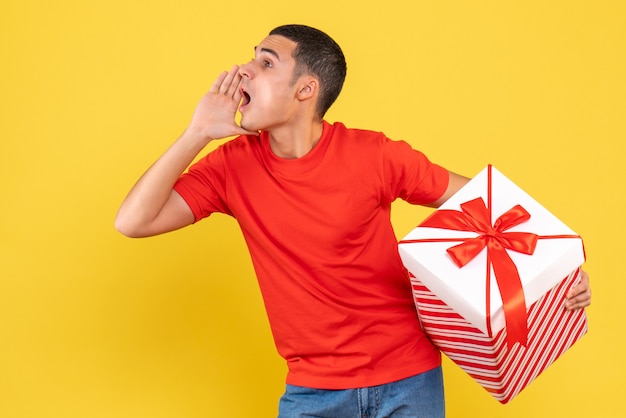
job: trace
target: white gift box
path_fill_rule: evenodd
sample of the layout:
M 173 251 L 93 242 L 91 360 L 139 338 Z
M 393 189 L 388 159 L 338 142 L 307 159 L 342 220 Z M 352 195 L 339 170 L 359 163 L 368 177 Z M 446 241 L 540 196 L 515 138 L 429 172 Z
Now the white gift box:
M 508 402 L 587 331 L 585 311 L 565 311 L 563 304 L 566 292 L 579 280 L 579 266 L 586 260 L 581 238 L 531 197 L 493 167 L 489 165 L 400 242 L 399 251 L 404 264 L 411 274 L 416 305 L 425 330 L 436 345 L 502 403 Z M 462 244 L 461 258 L 465 264 L 461 267 L 447 249 Z

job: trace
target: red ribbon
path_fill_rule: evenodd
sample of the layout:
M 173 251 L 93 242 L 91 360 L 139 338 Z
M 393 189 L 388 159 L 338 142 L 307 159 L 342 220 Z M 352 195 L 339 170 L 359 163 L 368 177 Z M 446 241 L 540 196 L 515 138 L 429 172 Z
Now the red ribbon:
M 511 250 L 530 255 L 534 252 L 538 239 L 582 239 L 577 235 L 561 235 L 539 236 L 533 233 L 519 232 L 507 232 L 507 230 L 530 219 L 530 215 L 522 206 L 517 205 L 499 217 L 492 225 L 490 208 L 491 206 L 492 166 L 489 164 L 487 174 L 487 206 L 481 197 L 464 203 L 460 211 L 450 210 L 438 210 L 418 226 L 475 232 L 479 234 L 476 238 L 452 238 L 405 240 L 399 243 L 438 242 L 463 242 L 446 250 L 459 267 L 463 267 L 486 247 L 487 251 L 486 294 L 486 320 L 488 333 L 491 337 L 490 298 L 491 268 L 493 268 L 503 304 L 507 334 L 507 344 L 510 348 L 517 342 L 527 346 L 528 334 L 527 315 L 525 298 L 518 270 L 506 250 Z
M 526 346 L 528 336 L 526 304 L 523 289 L 517 268 L 507 252 L 511 250 L 530 255 L 534 252 L 538 239 L 538 235 L 526 232 L 505 232 L 509 229 L 530 219 L 530 215 L 522 206 L 517 205 L 499 217 L 492 226 L 490 220 L 490 212 L 482 198 L 478 198 L 461 204 L 461 211 L 449 210 L 440 210 L 435 212 L 419 226 L 423 227 L 440 228 L 452 230 L 476 232 L 478 237 L 463 240 L 461 244 L 448 248 L 447 251 L 455 263 L 460 267 L 464 266 L 482 251 L 486 246 L 487 250 L 487 282 L 490 282 L 491 267 L 493 267 L 497 283 L 502 299 L 507 332 L 507 342 L 510 348 L 516 341 Z M 487 307 L 487 320 L 490 328 L 489 305 Z

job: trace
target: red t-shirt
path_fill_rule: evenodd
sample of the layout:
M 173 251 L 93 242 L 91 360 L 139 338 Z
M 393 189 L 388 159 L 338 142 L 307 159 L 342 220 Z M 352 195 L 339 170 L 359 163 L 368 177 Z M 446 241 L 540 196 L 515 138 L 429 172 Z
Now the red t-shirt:
M 339 123 L 332 125 L 324 122 L 323 135 L 315 147 L 300 159 L 285 159 L 275 156 L 270 149 L 268 135 L 264 132 L 259 136 L 242 136 L 225 143 L 196 163 L 177 182 L 175 189 L 188 203 L 197 221 L 217 211 L 236 217 L 245 238 L 257 276 L 277 349 L 288 365 L 287 384 L 326 389 L 342 389 L 371 386 L 392 382 L 432 369 L 441 363 L 440 353 L 434 348 L 421 329 L 418 321 L 408 278 L 397 251 L 397 242 L 390 220 L 391 203 L 398 197 L 415 204 L 432 203 L 442 195 L 448 185 L 448 172 L 402 141 L 391 141 L 381 133 L 350 129 Z

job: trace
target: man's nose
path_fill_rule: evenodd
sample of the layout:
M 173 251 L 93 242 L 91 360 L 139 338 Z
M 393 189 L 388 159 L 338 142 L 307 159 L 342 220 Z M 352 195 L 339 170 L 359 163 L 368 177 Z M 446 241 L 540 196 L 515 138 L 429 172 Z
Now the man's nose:
M 240 65 L 239 68 L 238 73 L 242 78 L 246 78 L 250 79 L 253 75 L 253 71 L 251 62 L 248 62 L 248 63 Z

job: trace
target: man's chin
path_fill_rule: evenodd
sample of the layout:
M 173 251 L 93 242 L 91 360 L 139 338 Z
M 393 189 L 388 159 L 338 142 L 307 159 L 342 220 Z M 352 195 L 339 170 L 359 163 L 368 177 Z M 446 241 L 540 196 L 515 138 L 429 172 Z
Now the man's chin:
M 256 132 L 260 131 L 263 128 L 256 125 L 258 124 L 251 123 L 250 121 L 248 121 L 244 120 L 246 119 L 242 119 L 240 123 L 240 126 L 247 131 Z
M 240 126 L 244 129 L 250 131 L 255 131 L 258 129 L 254 129 L 254 125 L 249 122 L 245 120 L 246 119 L 242 117 L 242 118 L 240 121 Z

